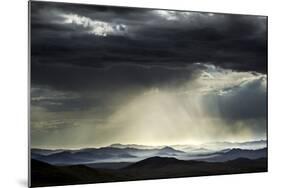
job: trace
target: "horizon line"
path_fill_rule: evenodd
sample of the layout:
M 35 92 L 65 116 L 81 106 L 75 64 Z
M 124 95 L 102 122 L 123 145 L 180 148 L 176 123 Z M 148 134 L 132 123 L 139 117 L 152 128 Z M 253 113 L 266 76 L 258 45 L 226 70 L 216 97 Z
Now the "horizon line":
M 51 150 L 73 150 L 90 149 L 97 149 L 106 147 L 110 147 L 113 145 L 117 145 L 117 144 L 126 146 L 127 145 L 134 145 L 148 147 L 170 147 L 178 145 L 184 146 L 185 145 L 197 146 L 201 146 L 205 144 L 223 143 L 238 144 L 250 142 L 264 141 L 267 142 L 267 141 L 266 137 L 265 139 L 253 140 L 239 142 L 227 141 L 222 141 L 208 142 L 200 144 L 178 144 L 164 145 L 166 144 L 160 145 L 148 145 L 142 144 L 124 143 L 113 143 L 108 145 L 108 144 L 103 146 L 93 147 L 89 146 L 85 147 L 76 147 L 70 148 L 64 147 L 66 148 L 59 147 L 57 148 L 53 147 L 55 148 L 41 147 L 43 148 L 37 147 L 30 147 L 30 149 L 34 149 Z

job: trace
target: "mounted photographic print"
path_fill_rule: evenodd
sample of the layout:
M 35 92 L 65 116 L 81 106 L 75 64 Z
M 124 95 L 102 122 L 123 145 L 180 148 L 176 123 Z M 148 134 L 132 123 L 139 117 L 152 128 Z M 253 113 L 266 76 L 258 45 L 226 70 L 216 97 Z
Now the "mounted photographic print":
M 30 12 L 30 106 L 29 147 L 30 161 L 29 186 L 35 187 L 155 179 L 260 172 L 267 172 L 267 16 L 200 12 L 79 4 L 30 1 Z

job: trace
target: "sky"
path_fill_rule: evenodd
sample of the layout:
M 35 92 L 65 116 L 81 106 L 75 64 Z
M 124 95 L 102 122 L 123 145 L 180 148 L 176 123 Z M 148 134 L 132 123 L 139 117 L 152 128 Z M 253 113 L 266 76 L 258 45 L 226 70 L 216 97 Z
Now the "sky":
M 267 129 L 267 17 L 261 16 L 239 15 L 149 9 L 43 2 L 32 1 L 30 22 L 31 26 L 31 124 L 31 147 L 44 148 L 69 148 L 100 147 L 115 143 L 153 145 L 194 144 L 225 141 L 238 142 L 266 139 Z

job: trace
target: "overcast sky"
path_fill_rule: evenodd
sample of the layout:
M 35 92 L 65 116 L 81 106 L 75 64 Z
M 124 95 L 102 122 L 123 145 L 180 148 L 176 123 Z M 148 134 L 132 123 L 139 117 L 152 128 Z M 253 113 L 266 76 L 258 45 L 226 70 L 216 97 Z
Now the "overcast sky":
M 154 145 L 191 144 L 220 141 L 244 141 L 266 139 L 267 115 L 267 18 L 262 16 L 231 15 L 207 13 L 130 8 L 39 2 L 33 2 L 31 4 L 31 146 L 45 148 L 64 148 L 97 147 L 117 143 L 128 143 Z

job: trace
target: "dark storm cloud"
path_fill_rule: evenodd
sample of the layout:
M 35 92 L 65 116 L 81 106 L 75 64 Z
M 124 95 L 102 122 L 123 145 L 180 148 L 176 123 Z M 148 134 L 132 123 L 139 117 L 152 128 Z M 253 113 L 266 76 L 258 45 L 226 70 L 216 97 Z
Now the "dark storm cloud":
M 192 66 L 184 68 L 174 68 L 154 65 L 145 67 L 143 66 L 131 64 L 115 65 L 105 68 L 93 68 L 66 66 L 45 65 L 33 63 L 31 67 L 31 79 L 33 84 L 48 86 L 60 91 L 70 91 L 82 93 L 86 93 L 90 91 L 101 92 L 107 93 L 108 92 L 118 92 L 118 90 L 135 89 L 137 90 L 146 89 L 157 87 L 176 87 L 181 84 L 187 82 L 194 74 L 195 66 Z
M 55 87 L 46 87 L 46 85 L 39 85 L 33 84 L 31 91 L 31 103 L 32 107 L 36 108 L 38 107 L 43 109 L 48 112 L 61 113 L 65 113 L 79 114 L 83 117 L 88 114 L 92 117 L 100 118 L 106 116 L 116 109 L 117 105 L 112 99 L 113 95 L 108 93 L 103 92 L 101 93 L 88 90 L 87 92 L 73 91 L 58 89 Z M 115 98 L 119 95 L 114 95 Z
M 267 44 L 266 27 L 267 21 L 265 17 L 248 16 L 199 13 L 192 12 L 186 15 L 182 15 L 186 12 L 170 12 L 176 20 L 168 20 L 162 15 L 153 10 L 115 7 L 77 5 L 57 3 L 46 3 L 32 2 L 32 18 L 31 22 L 32 26 L 32 59 L 39 63 L 50 64 L 66 64 L 78 66 L 100 67 L 104 66 L 108 63 L 130 63 L 132 62 L 142 64 L 162 64 L 170 66 L 184 65 L 196 62 L 209 62 L 222 67 L 246 71 L 251 70 L 265 73 L 267 70 Z M 104 21 L 108 23 L 123 24 L 128 27 L 128 33 L 125 35 L 110 35 L 103 37 L 83 33 L 84 28 L 69 24 L 60 24 L 63 18 L 59 14 L 74 14 L 79 16 L 83 16 L 92 20 Z
M 31 79 L 34 88 L 39 87 L 33 91 L 31 95 L 34 99 L 31 104 L 37 106 L 42 106 L 50 111 L 71 111 L 88 110 L 94 108 L 103 113 L 109 113 L 122 105 L 122 102 L 142 93 L 147 90 L 156 88 L 169 89 L 178 87 L 182 84 L 186 84 L 195 75 L 196 69 L 194 66 L 183 68 L 175 67 L 175 68 L 159 66 L 143 66 L 130 64 L 116 65 L 112 65 L 106 68 L 98 68 L 61 65 L 57 66 L 32 63 Z
M 32 9 L 31 7 L 32 15 L 32 20 L 37 21 L 51 22 L 50 18 L 54 18 L 57 12 L 68 14 L 76 14 L 94 19 L 97 19 L 101 21 L 121 21 L 134 23 L 145 20 L 149 19 L 150 15 L 146 14 L 151 10 L 143 9 L 138 9 L 122 7 L 103 6 L 95 5 L 94 6 L 90 5 L 77 4 L 65 3 L 58 3 L 36 2 L 32 2 Z
M 76 110 L 88 109 L 92 106 L 103 107 L 107 103 L 98 101 L 108 101 L 117 96 L 137 94 L 145 89 L 156 88 L 165 86 L 176 87 L 192 79 L 198 67 L 190 65 L 196 62 L 209 63 L 233 70 L 266 72 L 267 52 L 266 19 L 262 17 L 234 15 L 214 14 L 190 12 L 158 11 L 153 10 L 104 6 L 92 6 L 75 4 L 36 2 L 32 2 L 31 11 L 31 61 L 31 78 L 32 84 L 42 87 L 49 87 L 57 91 L 75 92 L 78 97 L 72 98 L 47 99 L 33 102 L 34 105 L 41 105 L 51 111 Z M 72 14 L 89 19 L 101 21 L 111 24 L 125 24 L 128 28 L 128 33 L 121 35 L 108 35 L 104 37 L 86 33 L 84 27 L 73 24 L 62 24 L 64 20 L 63 15 L 72 15 Z M 228 111 L 224 110 L 226 117 Z
M 51 99 L 33 100 L 31 103 L 31 105 L 36 106 L 40 106 L 45 108 L 49 111 L 55 112 L 68 111 L 81 111 L 88 110 L 91 106 L 92 108 L 93 103 L 91 99 L 82 97 L 84 98 L 73 98 L 57 99 L 55 98 Z
M 64 92 L 52 89 L 52 88 L 45 87 L 33 85 L 32 89 L 31 90 L 31 105 L 35 107 L 42 107 L 48 110 L 49 111 L 55 112 L 66 111 L 77 111 L 81 111 L 89 109 L 89 107 L 91 107 L 90 103 L 91 99 L 83 97 L 83 98 L 79 95 L 75 93 L 71 92 Z
M 215 116 L 219 114 L 224 119 L 227 121 L 247 120 L 256 119 L 267 119 L 267 93 L 265 83 L 265 77 L 260 77 L 262 78 L 247 81 L 246 83 L 242 83 L 241 85 L 230 88 L 224 89 L 225 94 L 221 95 L 215 95 L 211 94 L 204 99 L 204 102 L 209 109 L 210 112 Z M 229 123 L 230 127 L 233 124 Z M 260 125 L 265 127 L 265 124 Z M 214 110 L 216 107 L 218 110 Z
M 221 98 L 219 102 L 219 104 L 222 108 L 222 116 L 231 119 L 245 119 L 262 118 L 266 119 L 267 113 L 267 92 L 264 86 L 262 86 L 263 80 L 264 79 L 259 79 L 246 84 L 246 85 L 241 88 L 237 89 L 231 96 L 226 96 Z

